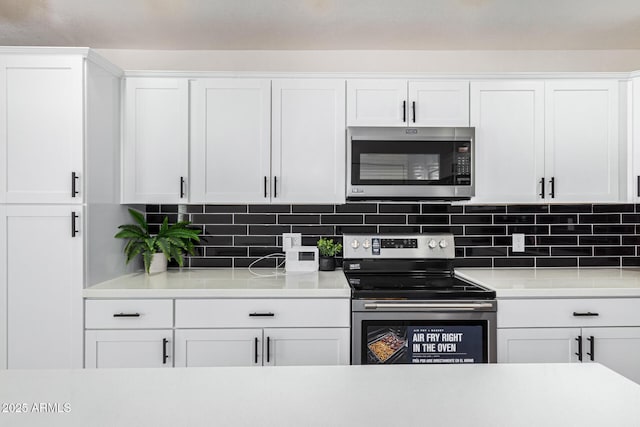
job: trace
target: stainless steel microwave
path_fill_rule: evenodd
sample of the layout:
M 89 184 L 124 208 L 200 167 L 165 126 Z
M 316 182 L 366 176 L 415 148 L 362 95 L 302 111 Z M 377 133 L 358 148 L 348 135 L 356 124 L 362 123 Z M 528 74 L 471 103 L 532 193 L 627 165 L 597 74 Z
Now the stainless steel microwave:
M 475 128 L 469 127 L 349 127 L 347 138 L 347 184 L 346 193 L 347 199 L 355 200 L 370 199 L 393 200 L 427 200 L 432 199 L 451 200 L 468 199 L 475 195 L 475 181 L 474 177 L 475 159 L 474 150 Z

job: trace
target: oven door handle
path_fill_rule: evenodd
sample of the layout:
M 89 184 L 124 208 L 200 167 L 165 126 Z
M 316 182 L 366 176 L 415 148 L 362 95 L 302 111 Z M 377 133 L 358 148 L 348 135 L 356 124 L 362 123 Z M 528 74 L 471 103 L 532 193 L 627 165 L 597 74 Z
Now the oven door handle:
M 441 310 L 443 309 L 457 311 L 472 311 L 482 309 L 490 309 L 494 308 L 494 304 L 490 303 L 365 303 L 363 308 L 372 310 L 379 309 L 410 309 L 433 310 Z

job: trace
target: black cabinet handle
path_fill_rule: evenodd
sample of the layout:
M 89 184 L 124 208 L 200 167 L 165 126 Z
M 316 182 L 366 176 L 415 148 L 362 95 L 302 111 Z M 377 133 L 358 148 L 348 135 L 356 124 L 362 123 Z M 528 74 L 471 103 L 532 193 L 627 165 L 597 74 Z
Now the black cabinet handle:
M 637 196 L 640 197 L 640 175 L 638 176 L 637 177 Z
M 75 212 L 71 212 L 71 237 L 76 237 L 77 233 L 79 233 L 79 229 L 78 231 L 76 225 L 76 221 L 79 217 L 79 215 Z
M 414 124 L 416 121 L 416 103 L 414 100 L 412 103 L 412 120 Z
M 278 177 L 274 176 L 274 198 L 278 197 L 277 196 L 277 178 Z
M 258 337 L 254 338 L 254 363 L 257 364 L 258 362 Z
M 403 115 L 403 120 L 401 121 L 406 122 L 406 101 L 407 100 L 403 101 L 402 107 Z
M 255 313 L 249 313 L 249 316 L 252 317 L 274 317 L 275 315 L 275 314 L 271 312 L 267 312 L 263 313 L 253 312 Z
M 555 177 L 552 177 L 550 180 L 550 182 L 551 192 L 548 194 L 552 197 L 550 198 L 555 198 Z
M 539 182 L 541 185 L 541 193 L 539 193 L 539 195 L 543 200 L 545 197 L 545 179 L 543 176 Z
M 180 179 L 180 198 L 184 198 L 185 196 L 185 181 L 184 177 L 181 176 Z
M 121 313 L 123 312 L 119 313 L 113 314 L 113 317 L 116 318 L 124 318 L 135 317 L 139 317 L 141 316 L 140 313 Z
M 582 361 L 582 336 L 578 336 L 576 339 L 576 340 L 578 343 L 578 353 L 573 353 L 578 356 L 578 360 L 581 361 Z
M 267 363 L 271 362 L 270 361 L 270 337 L 267 337 L 267 347 L 266 351 L 267 359 Z
M 167 348 L 168 340 L 165 338 L 163 338 L 163 364 L 166 364 L 166 362 L 169 356 L 168 355 Z
M 268 180 L 267 176 L 264 176 L 264 197 L 267 198 L 267 188 Z
M 578 317 L 599 316 L 599 313 L 589 312 L 573 312 L 573 316 Z
M 587 355 L 589 355 L 591 361 L 594 361 L 594 355 L 595 341 L 594 336 L 591 336 L 586 339 L 590 342 L 590 352 L 587 352 Z
M 72 172 L 71 175 L 71 197 L 74 198 L 79 194 L 79 191 L 77 189 L 76 183 L 79 178 L 79 176 L 75 173 L 77 172 Z

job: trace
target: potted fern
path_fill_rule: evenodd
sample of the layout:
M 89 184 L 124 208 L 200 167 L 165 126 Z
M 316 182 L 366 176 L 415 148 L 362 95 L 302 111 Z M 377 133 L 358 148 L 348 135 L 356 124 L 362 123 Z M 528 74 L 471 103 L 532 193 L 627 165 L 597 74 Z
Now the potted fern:
M 339 243 L 334 243 L 333 239 L 320 238 L 317 242 L 317 245 L 320 256 L 319 261 L 319 271 L 331 271 L 335 270 L 335 255 L 342 250 L 342 245 Z
M 166 271 L 168 261 L 175 259 L 181 268 L 184 262 L 183 257 L 184 253 L 194 254 L 194 248 L 193 241 L 199 241 L 200 230 L 187 228 L 190 222 L 184 221 L 169 225 L 167 216 L 165 216 L 158 233 L 154 235 L 150 234 L 148 225 L 142 213 L 129 208 L 130 213 L 136 224 L 119 225 L 120 231 L 114 236 L 118 238 L 129 239 L 124 248 L 127 264 L 138 255 L 142 255 L 145 271 L 150 274 Z

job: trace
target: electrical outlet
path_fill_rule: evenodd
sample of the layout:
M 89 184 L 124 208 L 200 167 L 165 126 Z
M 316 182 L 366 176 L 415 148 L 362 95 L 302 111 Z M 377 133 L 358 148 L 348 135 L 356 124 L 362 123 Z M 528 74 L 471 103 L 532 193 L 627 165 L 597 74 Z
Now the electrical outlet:
M 294 246 L 301 246 L 302 242 L 301 233 L 282 233 L 282 248 L 285 253 L 289 249 Z
M 512 234 L 512 246 L 513 252 L 524 252 L 525 250 L 525 235 L 520 233 L 516 233 Z

